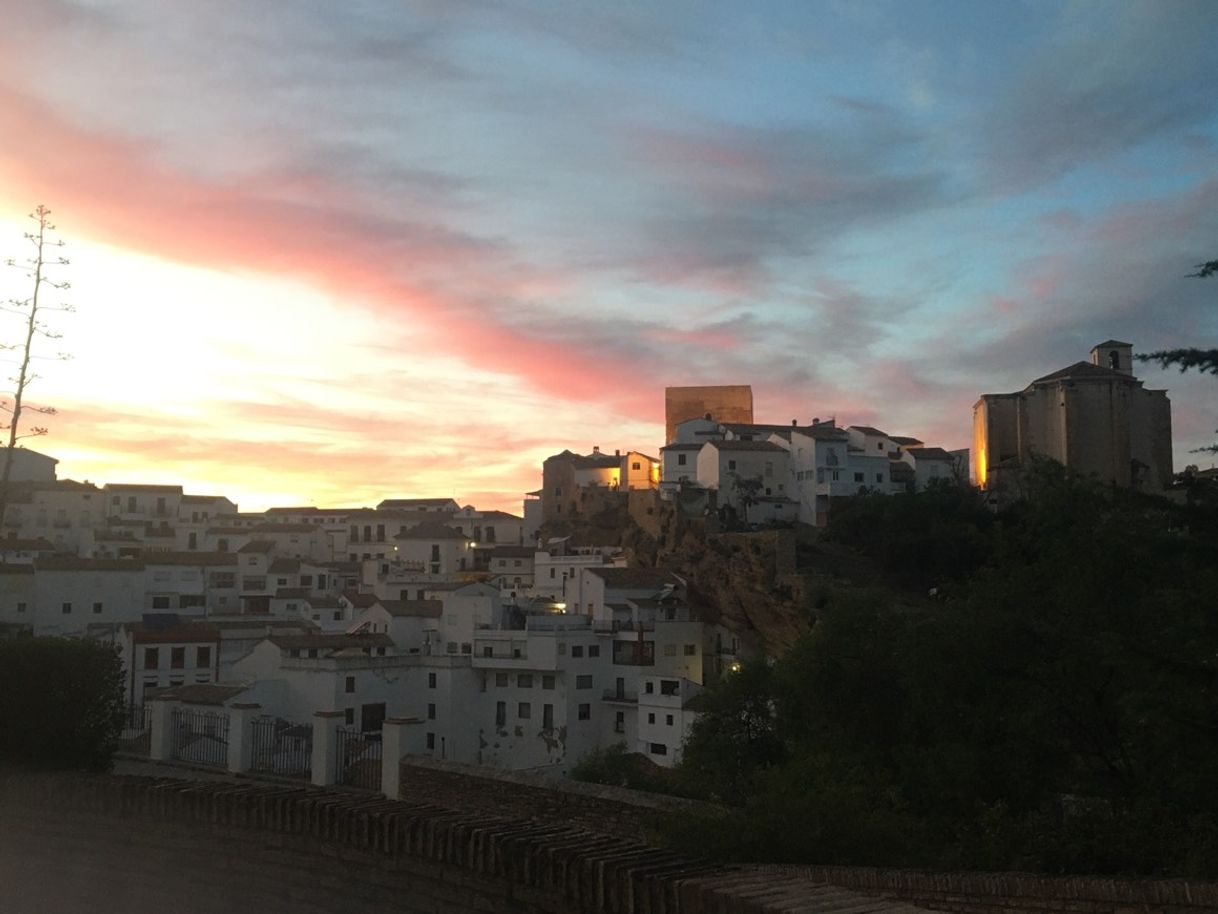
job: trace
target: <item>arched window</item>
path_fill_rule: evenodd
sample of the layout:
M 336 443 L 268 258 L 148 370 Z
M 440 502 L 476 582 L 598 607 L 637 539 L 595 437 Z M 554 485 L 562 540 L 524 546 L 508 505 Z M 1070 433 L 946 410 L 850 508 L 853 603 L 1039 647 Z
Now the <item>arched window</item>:
M 1119 352 L 1113 349 L 1109 354 L 1109 367 L 1113 370 L 1120 370 L 1119 357 Z

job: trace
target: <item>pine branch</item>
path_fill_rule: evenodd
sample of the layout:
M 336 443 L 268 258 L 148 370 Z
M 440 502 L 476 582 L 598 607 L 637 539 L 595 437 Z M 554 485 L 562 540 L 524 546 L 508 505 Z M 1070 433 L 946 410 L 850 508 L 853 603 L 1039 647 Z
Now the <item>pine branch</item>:
M 1140 362 L 1158 362 L 1162 368 L 1178 367 L 1181 372 L 1196 370 L 1202 373 L 1214 374 L 1218 375 L 1218 349 L 1176 349 L 1153 352 L 1148 354 L 1140 353 L 1134 357 Z

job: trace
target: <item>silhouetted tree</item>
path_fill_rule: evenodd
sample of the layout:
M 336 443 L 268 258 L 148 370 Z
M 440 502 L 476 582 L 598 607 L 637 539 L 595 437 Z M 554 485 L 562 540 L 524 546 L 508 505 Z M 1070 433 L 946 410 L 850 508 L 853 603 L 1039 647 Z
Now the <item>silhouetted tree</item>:
M 17 372 L 10 379 L 14 386 L 11 393 L 12 400 L 0 402 L 0 408 L 9 414 L 8 422 L 0 427 L 8 431 L 7 447 L 0 476 L 0 525 L 8 505 L 14 450 L 21 439 L 46 435 L 47 429 L 43 426 L 32 426 L 22 429 L 22 413 L 31 412 L 42 415 L 54 415 L 53 407 L 27 404 L 25 398 L 27 387 L 40 377 L 33 369 L 32 364 L 36 359 L 46 358 L 35 353 L 37 338 L 58 339 L 60 334 L 53 332 L 43 319 L 47 311 L 72 311 L 71 305 L 48 306 L 43 299 L 43 286 L 61 290 L 69 288 L 70 283 L 53 281 L 47 274 L 48 268 L 69 264 L 68 260 L 61 256 L 52 258 L 47 249 L 62 247 L 64 243 L 61 239 L 52 239 L 47 236 L 56 228 L 49 220 L 50 210 L 40 204 L 29 216 L 37 223 L 36 231 L 24 233 L 24 237 L 33 247 L 32 255 L 22 260 L 8 259 L 4 264 L 24 272 L 31 283 L 29 297 L 7 300 L 0 311 L 20 318 L 19 343 L 0 344 L 0 348 L 16 353 Z M 49 358 L 64 359 L 69 357 L 61 353 Z
M 1191 370 L 1218 375 L 1218 349 L 1181 348 L 1183 349 L 1164 350 L 1135 356 L 1141 362 L 1157 362 L 1164 368 L 1175 366 L 1182 372 Z M 1197 272 L 1187 275 L 1197 278 L 1206 278 L 1218 273 L 1218 260 L 1212 260 L 1196 265 Z M 1218 444 L 1195 449 L 1198 452 L 1218 453 Z

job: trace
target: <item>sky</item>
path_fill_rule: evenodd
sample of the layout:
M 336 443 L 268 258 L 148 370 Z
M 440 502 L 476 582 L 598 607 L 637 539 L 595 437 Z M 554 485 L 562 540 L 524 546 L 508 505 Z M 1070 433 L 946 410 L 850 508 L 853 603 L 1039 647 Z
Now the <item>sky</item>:
M 61 479 L 182 484 L 193 494 L 226 494 L 248 511 L 275 505 L 357 506 L 392 497 L 454 495 L 461 503 L 516 511 L 550 453 L 635 448 L 655 454 L 663 443 L 663 387 L 675 384 L 752 384 L 757 421 L 865 424 L 948 448 L 969 446 L 972 405 L 981 393 L 1017 390 L 1113 337 L 1145 350 L 1218 344 L 1218 280 L 1188 278 L 1195 264 L 1218 257 L 1218 10 L 1212 0 L 883 2 L 531 2 L 527 0 L 295 0 L 0 0 L 0 257 L 25 257 L 26 212 L 48 205 L 71 263 L 55 271 L 75 312 L 50 317 L 63 338 L 43 343 L 39 375 L 27 398 L 57 408 L 48 436 L 25 444 L 58 458 Z M 1214 440 L 1218 409 L 1216 381 L 1142 365 L 1138 376 L 1171 394 L 1177 467 L 1213 461 L 1189 450 Z M 0 293 L 24 298 L 20 273 L 5 270 Z

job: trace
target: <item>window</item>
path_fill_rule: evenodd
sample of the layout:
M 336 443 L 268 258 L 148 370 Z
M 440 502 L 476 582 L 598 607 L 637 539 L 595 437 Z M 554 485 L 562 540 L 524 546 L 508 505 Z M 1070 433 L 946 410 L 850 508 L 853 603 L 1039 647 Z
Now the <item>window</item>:
M 427 708 L 427 718 L 430 720 L 436 720 L 436 705 L 433 703 L 428 703 Z
M 497 726 L 505 726 L 506 722 L 506 703 L 501 701 L 496 703 L 496 718 L 495 722 Z
M 554 725 L 553 704 L 543 704 L 543 718 L 542 725 L 544 729 L 552 729 Z
M 655 713 L 648 713 L 648 724 L 655 724 Z
M 688 464 L 686 459 L 687 455 L 683 453 L 679 453 L 677 456 L 677 464 L 680 466 L 684 466 Z
M 171 647 L 171 669 L 180 669 L 185 667 L 185 647 Z
M 430 750 L 434 750 L 435 746 L 435 735 L 432 731 L 426 734 L 426 748 Z
M 663 655 L 667 657 L 676 657 L 676 644 L 665 644 L 663 648 Z
M 508 687 L 508 673 L 495 673 L 495 685 L 498 687 Z
M 646 681 L 644 686 L 644 690 L 646 694 L 654 694 L 654 682 L 650 681 Z
M 318 650 L 315 648 L 310 648 L 307 652 L 307 657 L 310 659 L 317 659 L 318 655 Z
M 517 677 L 517 686 L 520 688 L 533 688 L 533 678 L 532 674 L 519 674 Z
M 531 704 L 527 702 L 519 702 L 517 714 L 518 719 L 530 719 L 531 715 Z
M 553 566 L 549 570 L 549 577 L 553 580 L 556 576 L 556 570 Z
M 552 675 L 542 675 L 542 690 L 553 690 L 555 687 L 555 677 Z
M 876 483 L 883 483 L 883 473 L 876 473 L 876 480 L 875 478 Z
M 26 612 L 27 606 L 27 602 L 18 602 L 16 608 L 18 613 L 22 613 Z
M 840 471 L 836 469 L 832 471 L 831 477 L 831 481 L 839 481 L 840 477 Z
M 669 713 L 666 717 L 666 726 L 673 726 L 674 722 L 674 716 Z
M 637 471 L 641 469 L 641 463 L 637 461 L 633 461 L 631 465 L 631 470 Z
M 564 657 L 567 653 L 567 646 L 565 642 L 561 642 L 557 644 L 557 654 Z
M 683 650 L 684 656 L 696 656 L 696 644 L 685 644 Z
M 72 610 L 72 606 L 71 602 L 64 602 L 62 605 L 62 614 L 71 614 Z
M 345 693 L 350 694 L 356 691 L 355 676 L 347 676 L 345 679 Z
M 159 663 L 159 649 L 154 647 L 149 647 L 144 649 L 144 669 L 158 669 Z
M 728 460 L 728 467 L 729 471 L 735 471 L 737 467 L 736 460 Z
M 335 610 L 333 613 L 333 621 L 341 621 L 343 616 L 342 610 Z
M 591 714 L 590 712 L 591 706 L 590 704 L 579 704 L 577 707 L 577 716 L 578 720 L 590 720 Z
M 625 733 L 625 714 L 621 711 L 615 712 L 615 718 L 614 731 L 617 733 Z
M 592 675 L 580 675 L 576 677 L 576 689 L 590 689 L 593 685 L 593 679 Z
M 152 609 L 166 610 L 170 609 L 170 597 L 165 595 L 160 596 L 154 596 L 152 599 Z
M 650 753 L 656 755 L 667 756 L 667 746 L 664 744 L 658 744 L 654 743 L 650 745 Z
M 571 657 L 583 657 L 584 653 L 584 649 L 582 645 L 571 645 Z
M 196 650 L 196 668 L 208 668 L 211 664 L 211 646 L 199 646 Z
M 489 645 L 483 646 L 483 657 L 493 657 L 493 646 Z
M 355 715 L 354 708 L 348 708 L 344 710 L 344 723 L 348 726 L 353 726 L 355 722 Z
M 433 689 L 437 688 L 437 674 L 434 672 L 428 672 L 428 688 Z
M 599 645 L 590 645 L 587 650 L 587 654 L 589 658 L 599 657 L 600 650 L 599 649 Z
M 679 680 L 661 680 L 660 685 L 660 693 L 663 695 L 673 696 L 678 694 L 679 690 Z
M 857 483 L 864 483 L 865 479 L 864 473 L 860 472 L 856 472 L 854 475 L 854 481 Z
M 92 608 L 93 614 L 101 614 L 103 611 L 103 602 L 94 602 Z

